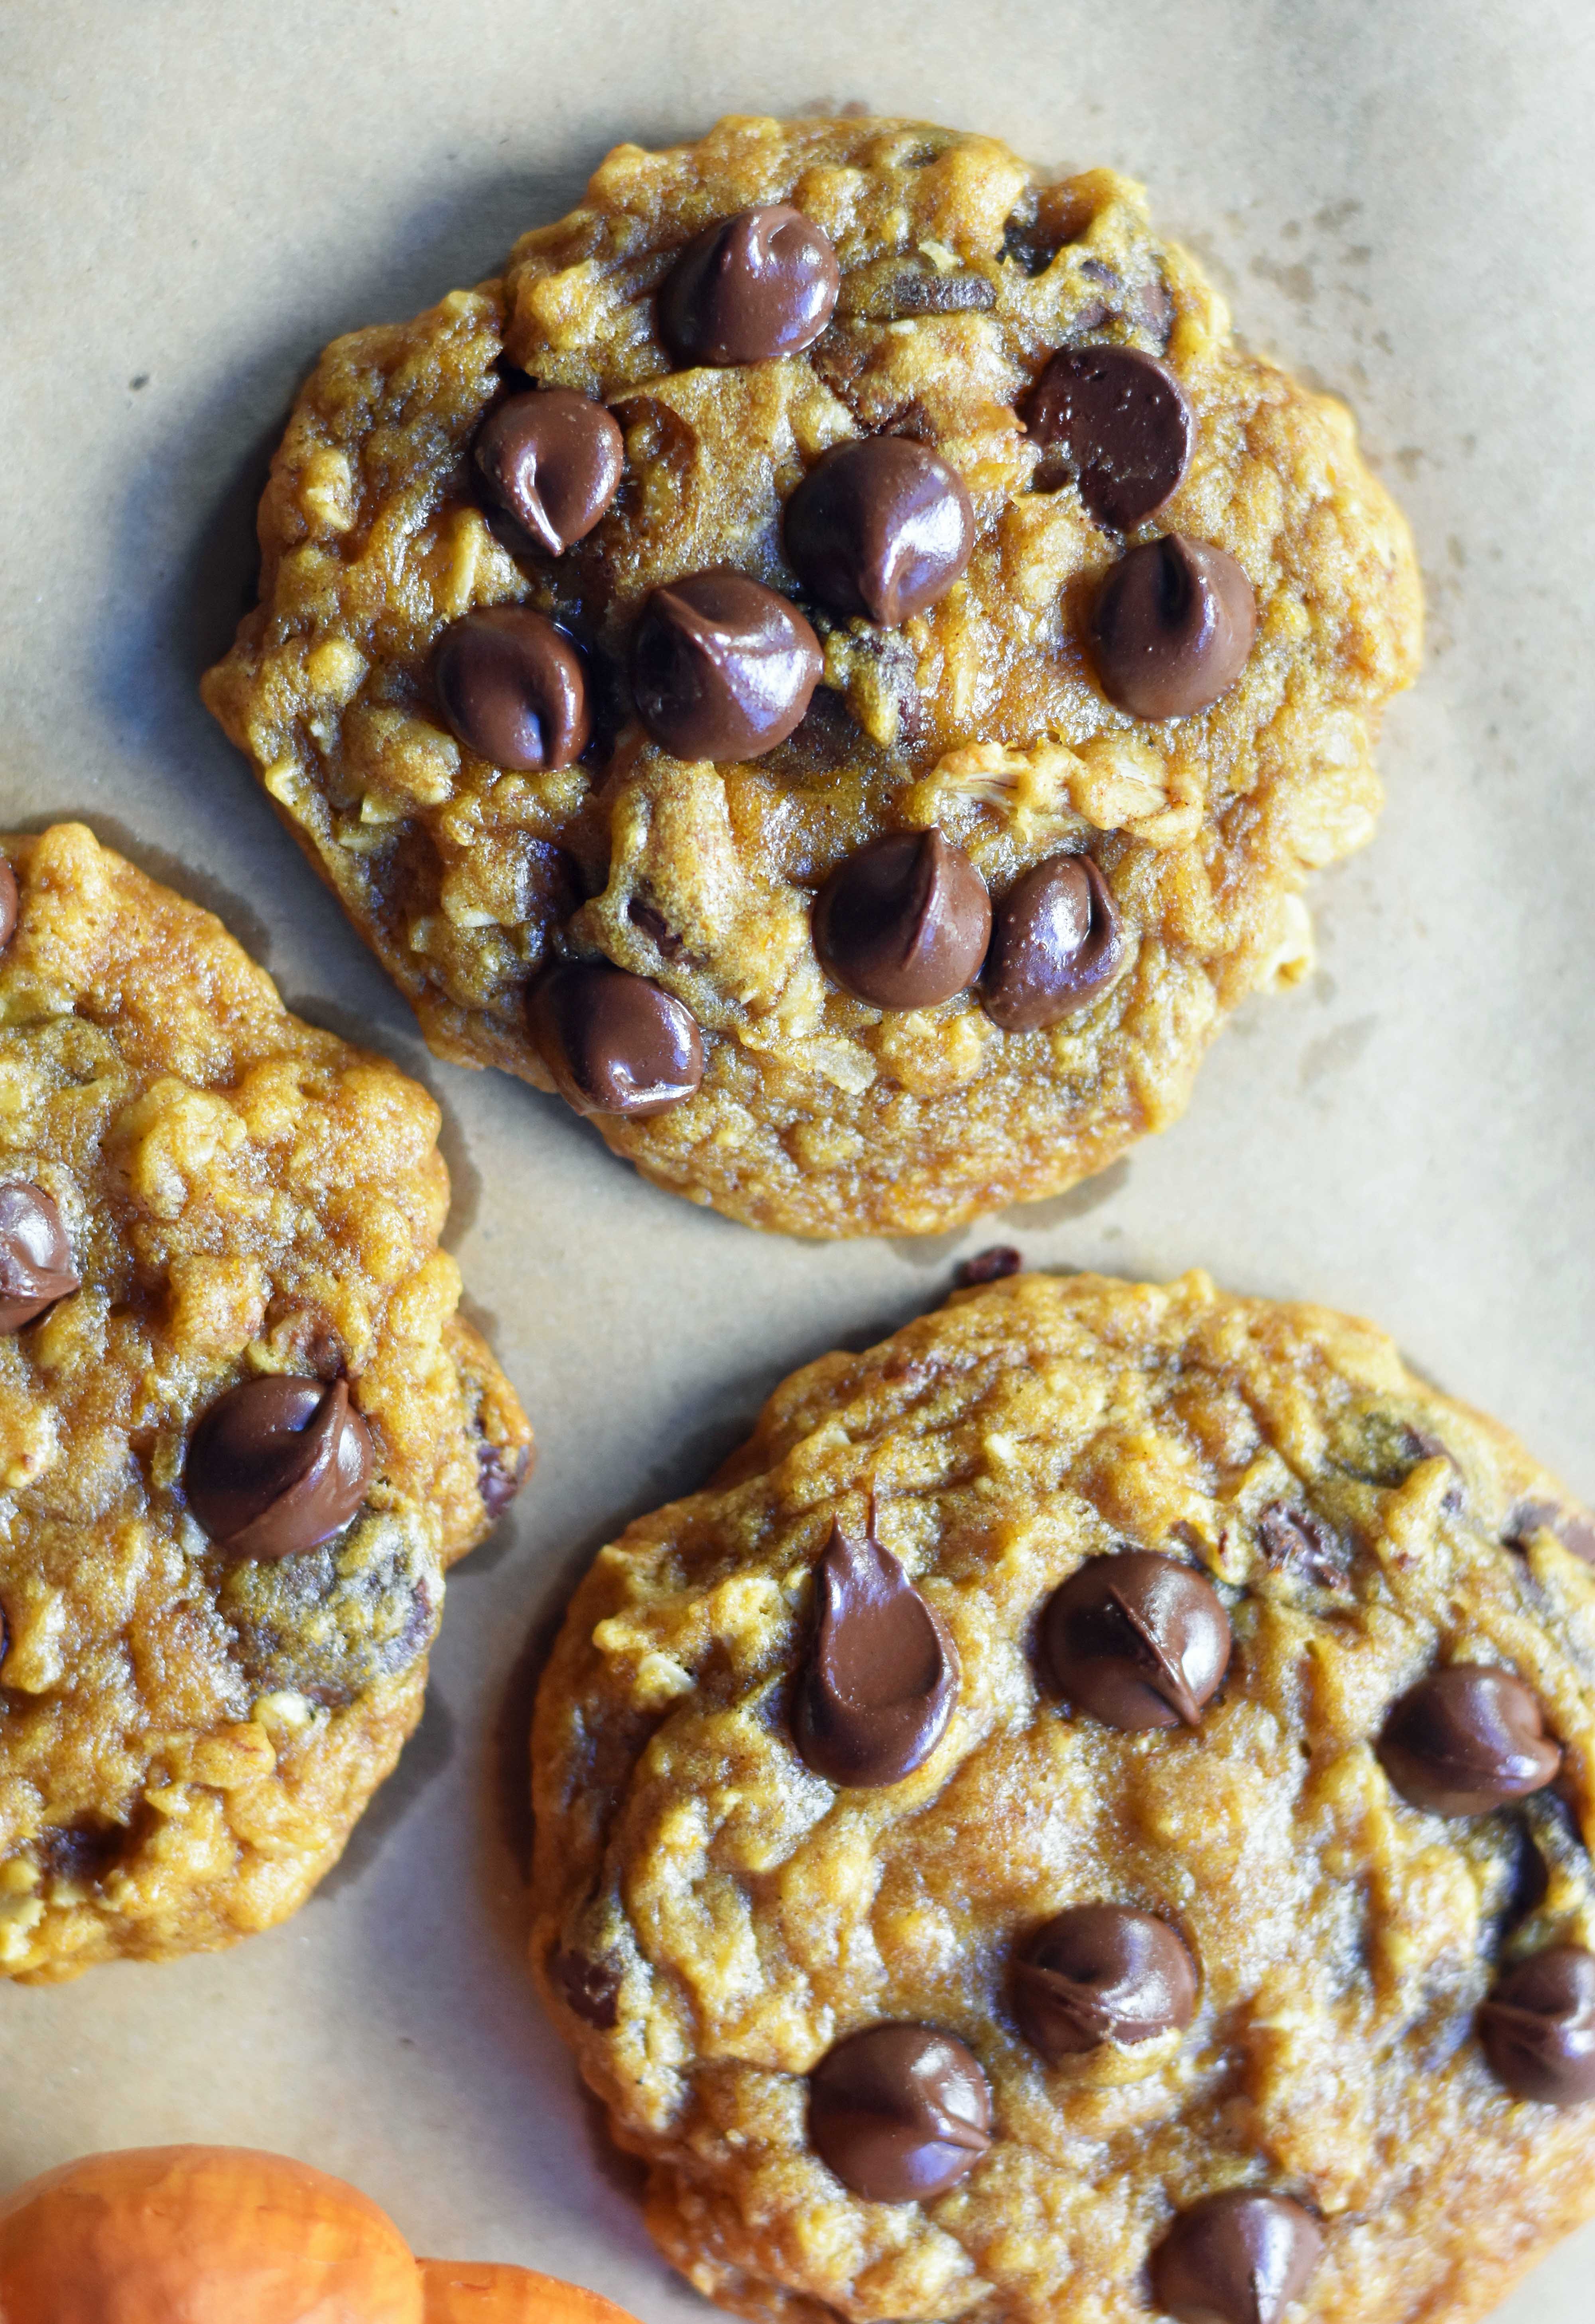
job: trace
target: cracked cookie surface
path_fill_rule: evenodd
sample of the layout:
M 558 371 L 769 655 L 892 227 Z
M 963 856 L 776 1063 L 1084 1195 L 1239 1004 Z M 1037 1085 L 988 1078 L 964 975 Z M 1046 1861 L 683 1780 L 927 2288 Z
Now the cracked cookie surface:
M 825 1356 L 777 1389 L 749 1441 L 704 1491 L 639 1520 L 599 1555 L 577 1591 L 539 1692 L 533 1742 L 537 1981 L 620 2144 L 647 2163 L 649 2224 L 666 2254 L 715 2301 L 755 2319 L 990 2318 L 1115 2324 L 1201 2300 L 1223 2317 L 1222 2237 L 1272 2234 L 1277 2279 L 1234 2324 L 1273 2324 L 1295 2284 L 1302 2324 L 1466 2324 L 1595 2202 L 1595 1524 L 1502 1428 L 1418 1380 L 1373 1327 L 1319 1309 L 1226 1297 L 1198 1274 L 1163 1287 L 1021 1275 L 965 1292 L 865 1353 Z M 915 1742 L 871 1766 L 816 1751 L 816 1707 L 900 1742 L 900 1702 L 871 1702 L 868 1655 L 837 1654 L 847 1588 L 897 1622 L 901 1669 L 937 1635 L 957 1682 L 950 1712 L 924 1659 Z M 1512 1697 L 1528 1756 L 1486 1722 L 1465 1731 L 1466 1812 L 1415 1805 L 1413 1760 L 1439 1748 L 1419 1713 L 1435 1675 Z M 940 2077 L 890 2116 L 892 2056 L 857 2064 L 865 2035 L 908 2046 Z M 1118 1944 L 1118 2016 L 1080 1982 L 1102 1943 Z M 1172 1574 L 1194 1618 L 1181 1635 L 1135 1578 Z M 1080 1622 L 1079 1591 L 1093 1579 L 1119 1587 L 1109 1631 Z M 1500 2050 L 1500 2026 L 1539 2043 L 1526 2069 Z M 904 2154 L 930 2192 L 904 2195 Z
M 502 275 L 408 323 L 359 331 L 329 346 L 299 401 L 261 509 L 262 596 L 205 697 L 413 1005 L 436 1052 L 571 1093 L 571 1079 L 527 1018 L 528 990 L 551 962 L 605 962 L 659 990 L 701 1034 L 702 1056 L 648 1114 L 616 1112 L 613 1084 L 589 1077 L 601 1133 L 655 1182 L 756 1224 L 808 1235 L 927 1231 L 1070 1185 L 1178 1115 L 1210 1036 L 1244 994 L 1311 958 L 1302 882 L 1369 835 L 1380 796 L 1370 754 L 1382 705 L 1415 670 L 1420 596 L 1406 527 L 1359 456 L 1345 410 L 1235 345 L 1224 307 L 1188 255 L 1154 233 L 1139 188 L 1102 170 L 1049 183 L 996 141 L 899 122 L 730 119 L 695 146 L 611 152 L 577 211 L 521 239 Z M 1111 896 L 1124 939 L 1114 973 L 1045 1025 L 983 1008 L 979 984 L 884 1008 L 827 976 L 810 936 L 815 894 L 842 862 L 885 834 L 932 830 L 962 853 L 997 905 L 1042 864 L 1088 854 Z M 749 756 L 676 757 L 637 720 L 628 659 L 650 593 L 726 567 L 800 609 L 822 679 L 797 731 Z M 925 534 L 934 600 L 887 627 L 807 589 L 826 556 L 782 534 L 784 506 L 837 448 L 893 438 L 935 456 L 907 493 L 965 495 L 967 537 Z M 678 367 L 659 311 L 685 246 L 749 208 L 825 238 L 840 276 L 828 323 L 796 353 Z M 1116 567 L 1172 537 L 1198 545 L 1178 571 L 1133 568 L 1162 590 L 1239 590 L 1238 678 L 1199 714 L 1139 716 L 1116 706 L 1097 670 L 1125 669 L 1125 650 L 1092 614 Z M 450 726 L 433 659 L 450 625 L 512 606 L 542 614 L 584 657 L 591 736 L 584 742 L 549 632 L 530 632 L 529 682 L 566 700 L 542 767 L 529 770 L 502 715 Z M 1102 372 L 1101 357 L 1152 388 L 1149 467 L 1132 477 L 1059 458 L 1057 434 Z M 575 512 L 562 531 L 533 493 L 539 540 L 503 512 L 504 479 L 531 443 Z M 532 386 L 613 414 L 622 453 L 595 420 L 580 444 L 525 419 Z M 1037 385 L 1062 350 L 1077 375 L 1043 425 Z
M 59 1219 L 69 1263 L 35 1287 L 6 1213 L 0 1215 L 0 1277 L 8 1298 L 0 1360 L 0 1974 L 43 1982 L 113 1957 L 155 1959 L 226 1944 L 291 1914 L 330 1864 L 418 1719 L 447 1567 L 483 1536 L 526 1470 L 531 1436 L 514 1394 L 477 1332 L 458 1313 L 458 1270 L 437 1244 L 449 1200 L 434 1101 L 392 1065 L 290 1015 L 270 980 L 214 917 L 145 877 L 75 824 L 2 843 L 20 888 L 17 924 L 0 958 L 0 1181 Z M 197 1423 L 241 1383 L 288 1383 L 354 1411 L 364 1456 L 337 1483 L 289 1437 L 287 1464 L 325 1496 L 289 1540 L 270 1490 L 254 1494 L 270 1537 L 227 1546 L 205 1532 L 186 1490 Z

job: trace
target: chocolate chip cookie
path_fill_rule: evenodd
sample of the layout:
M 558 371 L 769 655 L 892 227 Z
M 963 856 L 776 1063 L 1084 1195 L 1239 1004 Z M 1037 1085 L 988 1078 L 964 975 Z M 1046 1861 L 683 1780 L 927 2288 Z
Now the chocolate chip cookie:
M 1310 955 L 1303 880 L 1368 837 L 1379 798 L 1370 754 L 1382 704 L 1415 673 L 1420 595 L 1406 526 L 1359 456 L 1347 413 L 1235 344 L 1223 305 L 1188 255 L 1154 234 L 1139 189 L 1105 170 L 1051 181 L 994 141 L 899 121 L 726 120 L 696 146 L 611 153 L 578 210 L 521 238 L 501 277 L 329 347 L 300 399 L 262 506 L 263 595 L 205 696 L 447 1058 L 503 1067 L 561 1095 L 655 1182 L 756 1224 L 808 1235 L 925 1231 L 1066 1186 L 1177 1115 L 1216 1024 L 1252 988 L 1301 973 Z
M 1469 2324 L 1595 2196 L 1595 1524 L 1503 1430 L 1415 1379 L 1372 1327 L 1317 1309 L 1226 1297 L 1198 1274 L 1163 1287 L 1019 1274 L 969 1290 L 864 1354 L 831 1354 L 791 1378 L 708 1489 L 633 1524 L 581 1583 L 540 1690 L 534 1738 L 537 1979 L 621 2144 L 647 2161 L 650 2223 L 665 2253 L 716 2303 L 761 2319 L 1005 2318 L 1024 2324 L 1129 2324 L 1153 2312 L 1189 2324 Z
M 526 1472 L 531 1436 L 516 1398 L 479 1334 L 458 1314 L 459 1274 L 437 1242 L 449 1200 L 433 1100 L 392 1065 L 290 1016 L 267 977 L 213 917 L 144 877 L 78 825 L 0 844 L 0 1974 L 46 1982 L 114 1956 L 153 1959 L 223 1945 L 291 1914 L 330 1864 L 418 1719 L 447 1566 L 484 1534 Z

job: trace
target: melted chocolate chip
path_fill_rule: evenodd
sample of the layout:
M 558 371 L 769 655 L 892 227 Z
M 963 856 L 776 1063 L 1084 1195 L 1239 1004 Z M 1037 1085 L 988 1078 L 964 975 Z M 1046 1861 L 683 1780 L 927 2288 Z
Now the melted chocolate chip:
M 707 226 L 687 244 L 658 295 L 660 327 L 678 363 L 728 365 L 798 354 L 813 344 L 825 328 L 836 303 L 842 276 L 826 235 L 794 208 L 779 204 L 747 209 Z
M 599 2030 L 612 2030 L 618 2022 L 618 1998 L 621 1978 L 612 1963 L 594 1960 L 578 1950 L 565 1948 L 556 1955 L 551 1967 L 552 1978 L 572 2013 Z
M 1397 1701 L 1388 1717 L 1378 1745 L 1378 1755 L 1392 1784 L 1408 1802 L 1446 1816 L 1478 1815 L 1536 1792 L 1554 1781 L 1561 1766 L 1562 1749 L 1545 1731 L 1543 1711 L 1535 1695 L 1519 1677 L 1498 1668 L 1462 1664 L 1433 1672 Z
M 86 1887 L 98 1887 L 122 1857 L 130 1837 L 127 1826 L 86 1818 L 69 1826 L 48 1828 L 40 1833 L 33 1846 L 40 1869 L 47 1876 Z
M 20 908 L 19 890 L 14 869 L 8 860 L 0 855 L 0 954 L 8 947 L 14 934 Z
M 955 1282 L 958 1287 L 975 1287 L 1005 1278 L 1021 1271 L 1023 1265 L 1022 1255 L 1017 1248 L 1010 1246 L 994 1246 L 982 1250 L 959 1265 L 955 1272 Z
M 0 1333 L 12 1333 L 36 1318 L 58 1300 L 79 1289 L 81 1279 L 75 1267 L 70 1244 L 54 1201 L 41 1188 L 28 1182 L 0 1183 Z
M 807 589 L 835 612 L 895 628 L 945 596 L 968 565 L 974 532 L 973 508 L 962 478 L 938 454 L 902 436 L 880 436 L 843 444 L 826 453 L 792 494 L 784 514 L 784 540 L 788 557 Z
M 189 1443 L 183 1480 L 190 1508 L 206 1533 L 233 1561 L 278 1561 L 312 1550 L 344 1528 L 364 1503 L 375 1462 L 369 1429 L 351 1405 L 347 1382 L 269 1376 L 245 1380 L 223 1395 L 200 1418 Z
M 1103 690 L 1114 704 L 1141 718 L 1160 720 L 1199 713 L 1215 702 L 1239 678 L 1254 641 L 1257 622 L 1256 598 L 1243 567 L 1224 550 L 1176 533 L 1129 549 L 1107 573 L 1098 595 L 1091 626 L 1091 653 Z
M 502 1447 L 484 1440 L 477 1445 L 478 1491 L 490 1519 L 496 1521 L 518 1495 L 530 1467 L 530 1446 Z
M 1053 1683 L 1066 1701 L 1115 1728 L 1130 1730 L 1196 1724 L 1228 1669 L 1232 1641 L 1228 1614 L 1208 1579 L 1193 1569 L 1157 1552 L 1129 1551 L 1091 1558 L 1055 1592 L 1042 1614 L 1042 1654 Z
M 1323 2233 L 1305 2209 L 1289 2199 L 1237 2190 L 1204 2200 L 1177 2218 L 1152 2257 L 1152 2281 L 1157 2305 L 1181 2324 L 1277 2324 L 1287 2306 L 1305 2290 L 1323 2255 Z
M 579 1113 L 649 1118 L 693 1096 L 703 1078 L 701 1029 L 684 1005 L 654 982 L 604 962 L 567 962 L 553 964 L 533 984 L 528 1001 L 528 1021 L 532 1038 L 567 1102 Z
M 1163 507 L 1184 477 L 1192 449 L 1193 420 L 1184 395 L 1173 375 L 1155 359 L 1132 348 L 1109 344 L 1064 348 L 1055 355 L 1027 401 L 1024 415 L 1033 439 L 1075 481 L 1086 512 L 1100 524 L 1128 532 Z
M 786 599 L 745 575 L 715 567 L 654 590 L 645 603 L 632 647 L 632 681 L 639 715 L 656 741 L 679 759 L 724 762 L 757 757 L 784 741 L 801 723 L 822 670 L 822 650 L 810 623 Z
M 1595 1565 L 1595 1521 L 1581 1514 L 1540 1499 L 1518 1503 L 1509 1515 L 1504 1538 L 1508 1546 L 1520 1551 L 1526 1550 L 1535 1532 L 1549 1531 L 1573 1554 Z
M 477 432 L 472 453 L 485 490 L 547 554 L 556 558 L 593 530 L 614 498 L 623 468 L 623 441 L 618 423 L 602 404 L 568 390 L 553 387 L 513 396 L 493 410 Z
M 1126 949 L 1116 907 L 1098 866 L 1090 855 L 1071 853 L 1051 857 L 1024 874 L 996 908 L 993 938 L 982 981 L 982 1000 L 986 1011 L 1005 1032 L 1020 1033 L 1044 1028 L 1090 1005 L 1122 969 Z
M 809 2077 L 809 2135 L 816 2152 L 849 2190 L 867 2200 L 891 2202 L 930 2200 L 966 2176 L 991 2144 L 991 2110 L 989 2084 L 979 2062 L 962 2041 L 921 2024 L 896 2022 L 850 2035 L 832 2049 Z
M 843 284 L 837 313 L 844 320 L 889 323 L 924 317 L 992 311 L 996 304 L 995 288 L 985 276 L 967 269 L 940 270 L 927 255 L 889 255 L 850 270 Z
M 987 950 L 992 922 L 989 893 L 969 858 L 935 829 L 887 834 L 868 843 L 834 869 L 815 899 L 813 938 L 821 966 L 843 990 L 877 1007 L 908 1010 L 932 1006 L 964 990 L 977 974 Z
M 573 764 L 585 745 L 592 727 L 582 659 L 570 641 L 545 617 L 522 606 L 500 606 L 466 614 L 445 630 L 433 655 L 432 676 L 439 706 L 455 736 L 465 748 L 496 766 L 517 770 L 558 770 Z
M 1026 2039 L 1050 2061 L 1090 2052 L 1110 2040 L 1134 2045 L 1189 2026 L 1194 2012 L 1198 1987 L 1195 1967 L 1185 1943 L 1166 1922 L 1124 1906 L 1099 1904 L 1074 1907 L 1054 1917 L 1030 1938 L 1014 1964 L 1015 2010 Z
M 831 1782 L 851 1787 L 876 1787 L 899 1782 L 927 1759 L 943 1735 L 957 1699 L 956 1661 L 950 1641 L 934 1611 L 909 1582 L 899 1562 L 870 1535 L 855 1541 L 836 1523 L 815 1572 L 815 1622 L 807 1659 L 798 1690 L 793 1729 L 800 1755 L 809 1766 Z
M 1579 1946 L 1553 1946 L 1505 1973 L 1477 2013 L 1480 2034 L 1492 2072 L 1516 2096 L 1559 2107 L 1595 2100 L 1595 1954 Z
M 1262 1509 L 1258 1519 L 1258 1533 L 1268 1565 L 1301 1573 L 1310 1580 L 1335 1589 L 1346 1587 L 1351 1554 L 1326 1521 L 1312 1510 L 1276 1499 Z

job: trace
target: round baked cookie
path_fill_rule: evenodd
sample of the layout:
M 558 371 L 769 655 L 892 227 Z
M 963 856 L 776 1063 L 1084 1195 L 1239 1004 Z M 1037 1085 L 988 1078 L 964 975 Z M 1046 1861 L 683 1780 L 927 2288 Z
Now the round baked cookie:
M 704 1491 L 633 1523 L 581 1583 L 540 1689 L 534 1732 L 536 1977 L 620 2143 L 648 2163 L 650 2225 L 667 2255 L 715 2302 L 754 2319 L 993 2319 L 1120 2324 L 1156 2312 L 1196 2324 L 1376 2324 L 1479 2318 L 1549 2242 L 1595 2208 L 1595 1524 L 1502 1429 L 1417 1379 L 1372 1327 L 1314 1307 L 1225 1297 L 1200 1273 L 1162 1287 L 1022 1275 L 965 1293 L 865 1353 L 827 1355 L 776 1390 L 749 1442 Z
M 1346 410 L 1235 345 L 1224 307 L 1187 254 L 1153 234 L 1139 189 L 1104 170 L 1051 182 L 993 140 L 899 121 L 728 119 L 692 147 L 612 152 L 577 211 L 521 239 L 502 278 L 330 346 L 300 398 L 261 508 L 262 597 L 204 694 L 444 1055 L 558 1089 L 652 1180 L 754 1224 L 808 1235 L 925 1231 L 1066 1186 L 1177 1115 L 1217 1022 L 1249 990 L 1308 964 L 1303 879 L 1368 837 L 1380 796 L 1370 753 L 1382 704 L 1415 673 L 1420 593 L 1406 525 L 1360 460 Z
M 141 874 L 77 824 L 6 841 L 0 928 L 0 1973 L 47 1982 L 112 1957 L 154 1959 L 223 1945 L 291 1914 L 330 1865 L 418 1720 L 447 1566 L 483 1536 L 525 1475 L 531 1435 L 514 1394 L 477 1332 L 458 1314 L 459 1275 L 438 1244 L 449 1195 L 432 1098 L 389 1064 L 290 1015 L 270 980 L 213 917 Z

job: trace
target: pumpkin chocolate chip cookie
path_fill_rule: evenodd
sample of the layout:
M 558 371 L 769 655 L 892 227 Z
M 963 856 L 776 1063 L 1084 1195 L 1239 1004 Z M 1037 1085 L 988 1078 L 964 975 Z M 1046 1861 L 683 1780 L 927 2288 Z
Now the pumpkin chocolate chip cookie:
M 1506 1432 L 1415 1379 L 1372 1327 L 1318 1309 L 1225 1297 L 1199 1274 L 1163 1287 L 1017 1274 L 968 1290 L 864 1354 L 832 1354 L 793 1376 L 707 1489 L 632 1524 L 581 1583 L 541 1686 L 534 1735 L 536 1976 L 621 2144 L 648 2163 L 650 2224 L 666 2254 L 715 2302 L 761 2319 L 1004 2318 L 1023 2324 L 1128 2324 L 1152 2312 L 1189 2324 L 1470 2324 L 1595 2195 L 1595 1527 Z
M 45 1982 L 115 1956 L 155 1959 L 224 1944 L 291 1914 L 330 1864 L 418 1719 L 447 1566 L 483 1536 L 527 1471 L 531 1438 L 517 1400 L 480 1336 L 458 1314 L 459 1275 L 437 1243 L 449 1199 L 433 1100 L 392 1065 L 288 1014 L 270 980 L 212 916 L 152 882 L 73 824 L 7 842 L 0 969 L 0 1974 Z
M 899 121 L 731 119 L 691 147 L 613 152 L 577 211 L 521 239 L 502 274 L 407 323 L 357 332 L 329 347 L 300 399 L 261 510 L 262 596 L 205 696 L 447 1058 L 503 1067 L 565 1098 L 655 1182 L 758 1225 L 812 1235 L 925 1231 L 1066 1186 L 1179 1113 L 1207 1039 L 1244 993 L 1308 962 L 1303 880 L 1369 836 L 1379 798 L 1370 754 L 1382 706 L 1415 672 L 1420 595 L 1406 528 L 1359 457 L 1347 413 L 1235 345 L 1223 306 L 1187 254 L 1154 234 L 1139 189 L 1105 170 L 1048 181 L 993 140 Z

